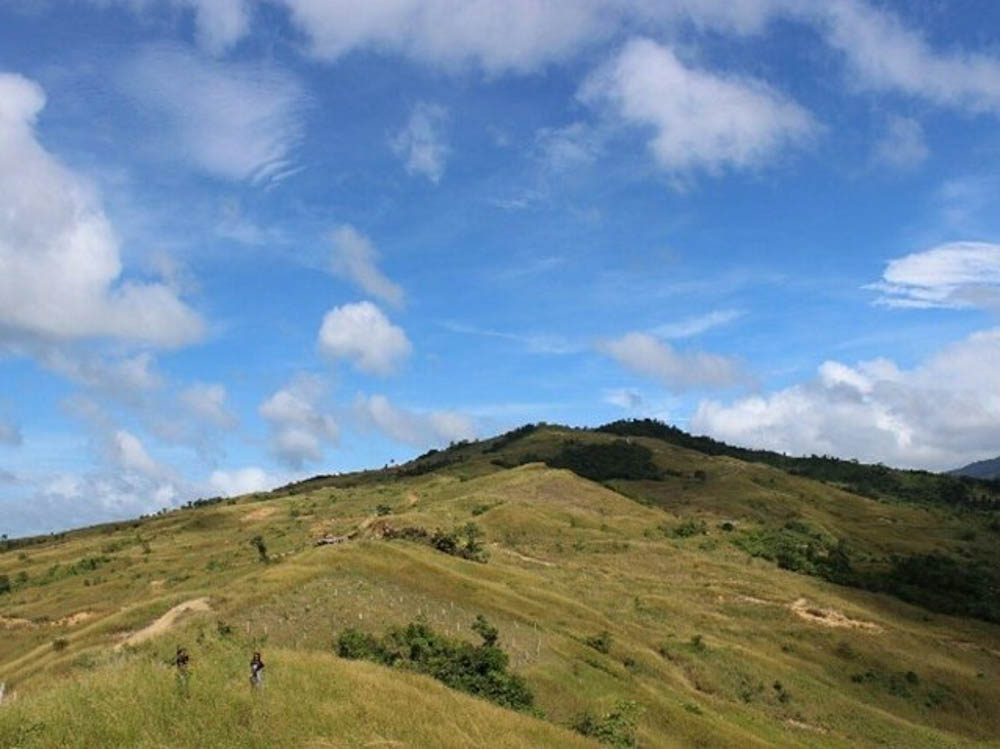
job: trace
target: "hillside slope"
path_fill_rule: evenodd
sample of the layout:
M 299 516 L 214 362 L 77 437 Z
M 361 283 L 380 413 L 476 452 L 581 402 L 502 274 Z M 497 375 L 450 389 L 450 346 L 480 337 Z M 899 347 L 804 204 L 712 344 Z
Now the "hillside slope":
M 631 470 L 648 471 L 630 450 L 648 449 L 656 477 L 589 480 L 569 470 L 544 466 L 586 455 L 593 467 L 618 436 L 547 428 L 436 453 L 391 471 L 322 478 L 274 492 L 12 546 L 0 556 L 0 572 L 16 583 L 0 600 L 0 677 L 17 696 L 0 706 L 0 746 L 194 745 L 245 746 L 357 746 L 389 741 L 408 746 L 568 746 L 591 743 L 569 730 L 586 712 L 599 719 L 624 699 L 641 704 L 636 737 L 639 746 L 983 746 L 1000 734 L 1000 626 L 980 619 L 947 616 L 879 592 L 844 586 L 792 564 L 800 557 L 824 571 L 832 539 L 849 539 L 851 565 L 878 570 L 890 556 L 935 554 L 983 562 L 997 553 L 992 514 L 873 499 L 768 466 L 694 451 L 649 438 L 630 438 L 620 456 Z M 476 641 L 469 625 L 480 613 L 496 626 L 513 670 L 526 678 L 546 719 L 516 713 L 448 689 L 420 675 L 335 657 L 335 641 L 348 627 L 374 633 L 418 619 L 451 637 Z M 488 559 L 481 562 L 442 552 L 431 540 L 434 529 L 461 529 L 471 521 L 482 532 Z M 178 644 L 192 652 L 190 695 L 182 694 L 167 664 Z M 265 691 L 251 696 L 244 671 L 252 649 L 261 649 L 268 667 Z M 778 558 L 767 560 L 769 533 L 778 534 Z M 267 563 L 251 541 L 256 538 L 266 547 Z M 160 621 L 151 637 L 135 636 Z M 340 543 L 313 546 L 324 535 Z

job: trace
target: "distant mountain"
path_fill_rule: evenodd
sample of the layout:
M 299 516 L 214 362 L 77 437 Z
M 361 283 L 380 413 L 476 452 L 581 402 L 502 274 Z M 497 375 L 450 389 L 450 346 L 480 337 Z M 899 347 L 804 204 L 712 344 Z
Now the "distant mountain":
M 981 479 L 1000 479 L 1000 456 L 993 459 L 975 462 L 960 468 L 950 471 L 950 475 L 966 476 Z

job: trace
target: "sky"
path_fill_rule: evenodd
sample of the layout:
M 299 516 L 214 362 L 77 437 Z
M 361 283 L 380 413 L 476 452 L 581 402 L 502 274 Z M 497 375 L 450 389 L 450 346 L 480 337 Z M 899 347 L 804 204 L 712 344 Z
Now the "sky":
M 0 531 L 14 537 L 153 512 L 197 498 L 262 490 L 300 478 L 402 462 L 428 449 L 538 421 L 584 426 L 649 416 L 739 445 L 941 471 L 1000 454 L 1000 4 L 968 0 L 503 0 L 0 0 Z

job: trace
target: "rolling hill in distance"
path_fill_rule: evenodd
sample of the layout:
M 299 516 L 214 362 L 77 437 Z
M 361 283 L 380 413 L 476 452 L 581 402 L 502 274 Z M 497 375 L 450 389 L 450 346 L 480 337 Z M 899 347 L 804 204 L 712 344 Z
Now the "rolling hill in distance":
M 952 475 L 965 476 L 975 478 L 991 480 L 1000 478 L 1000 457 L 993 459 L 975 462 L 950 472 Z
M 819 457 L 801 458 L 741 449 L 648 420 L 616 422 L 594 430 L 531 424 L 491 439 L 432 450 L 407 464 L 353 474 L 319 477 L 261 494 L 203 500 L 155 516 L 32 538 L 6 539 L 0 548 L 0 747 L 101 746 L 351 747 L 355 746 L 530 747 L 612 746 L 671 747 L 869 746 L 962 747 L 1000 745 L 1000 483 Z M 266 665 L 261 689 L 248 685 L 250 653 L 259 649 Z M 178 646 L 191 655 L 186 670 L 172 665 Z

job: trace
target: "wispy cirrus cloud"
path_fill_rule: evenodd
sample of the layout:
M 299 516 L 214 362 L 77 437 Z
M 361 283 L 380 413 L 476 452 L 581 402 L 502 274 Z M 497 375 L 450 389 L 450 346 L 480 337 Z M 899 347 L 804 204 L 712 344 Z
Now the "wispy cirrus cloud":
M 401 286 L 390 279 L 377 266 L 378 254 L 371 240 L 352 226 L 345 224 L 334 229 L 330 234 L 333 251 L 331 259 L 331 268 L 334 274 L 354 283 L 365 292 L 381 300 L 398 307 L 404 303 L 405 295 Z
M 886 267 L 881 280 L 865 287 L 880 293 L 875 303 L 891 307 L 927 308 L 962 308 L 979 307 L 1000 310 L 1000 245 L 981 242 L 953 242 L 891 260 Z
M 465 324 L 453 321 L 446 321 L 441 323 L 442 327 L 453 332 L 467 335 L 471 335 L 502 340 L 518 344 L 531 353 L 560 355 L 577 353 L 586 350 L 587 346 L 570 340 L 564 336 L 540 333 L 518 333 L 502 331 Z
M 739 319 L 745 315 L 744 310 L 732 309 L 721 309 L 704 314 L 660 325 L 652 328 L 649 332 L 659 337 L 667 339 L 678 339 L 698 336 L 714 328 L 726 325 Z
M 635 373 L 658 381 L 672 391 L 705 388 L 723 388 L 748 382 L 741 363 L 735 358 L 703 351 L 681 352 L 668 343 L 642 332 L 630 332 L 618 338 L 599 341 L 595 350 L 608 356 Z
M 297 78 L 275 65 L 264 63 L 225 62 L 203 58 L 182 47 L 153 44 L 141 50 L 118 75 L 123 91 L 136 102 L 147 117 L 152 139 L 158 146 L 157 158 L 178 159 L 192 168 L 216 177 L 265 185 L 278 183 L 299 169 L 294 153 L 304 130 L 304 113 L 309 101 L 304 88 Z

